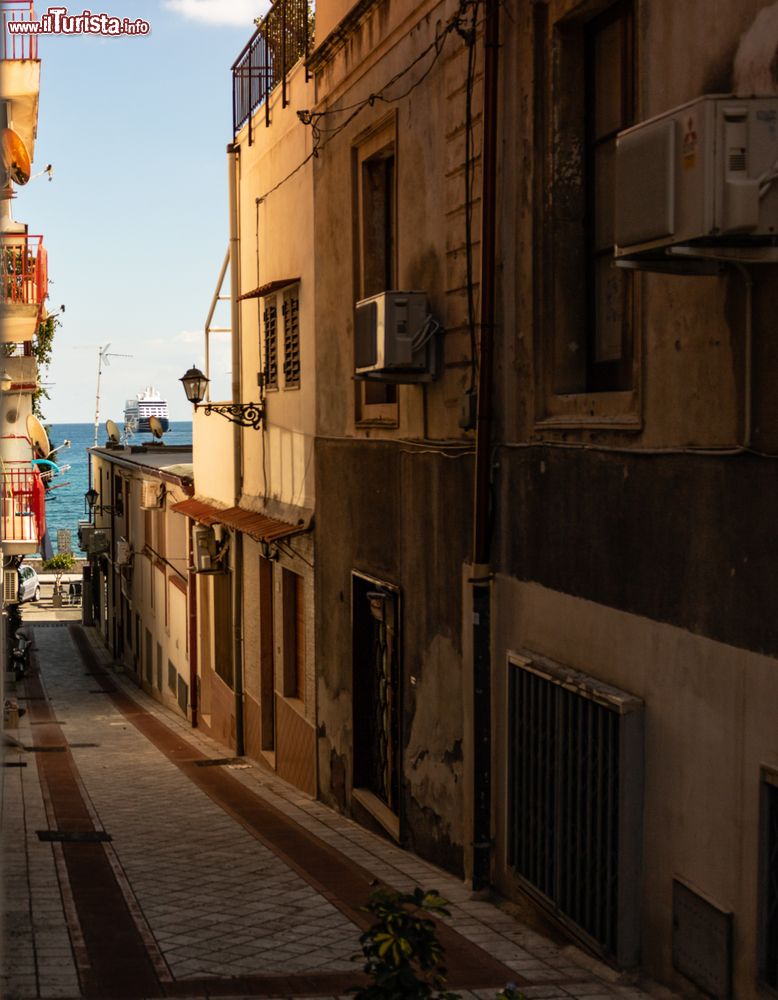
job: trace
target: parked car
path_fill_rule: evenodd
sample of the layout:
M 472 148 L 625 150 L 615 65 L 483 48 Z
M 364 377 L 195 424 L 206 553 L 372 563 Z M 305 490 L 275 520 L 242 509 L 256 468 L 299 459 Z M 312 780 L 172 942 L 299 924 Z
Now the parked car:
M 18 569 L 19 583 L 18 598 L 20 603 L 30 600 L 35 601 L 39 601 L 41 594 L 41 588 L 38 576 L 35 570 L 30 566 L 22 564 Z

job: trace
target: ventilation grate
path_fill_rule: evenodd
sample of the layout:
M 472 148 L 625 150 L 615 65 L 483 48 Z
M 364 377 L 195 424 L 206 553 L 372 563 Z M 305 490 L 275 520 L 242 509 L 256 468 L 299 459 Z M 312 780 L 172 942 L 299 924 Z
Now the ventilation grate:
M 623 966 L 635 962 L 639 944 L 637 887 L 641 852 L 640 836 L 642 805 L 642 701 L 540 657 L 509 657 L 509 738 L 508 861 L 523 883 L 576 932 L 597 949 Z
M 41 842 L 80 843 L 93 843 L 108 842 L 112 841 L 112 836 L 103 830 L 71 831 L 45 830 L 40 830 L 35 832 Z
M 25 746 L 24 748 L 26 752 L 43 753 L 65 753 L 68 747 L 62 746 Z
M 231 758 L 219 758 L 200 760 L 195 761 L 195 766 L 201 767 L 234 765 L 242 762 L 242 758 L 237 757 Z

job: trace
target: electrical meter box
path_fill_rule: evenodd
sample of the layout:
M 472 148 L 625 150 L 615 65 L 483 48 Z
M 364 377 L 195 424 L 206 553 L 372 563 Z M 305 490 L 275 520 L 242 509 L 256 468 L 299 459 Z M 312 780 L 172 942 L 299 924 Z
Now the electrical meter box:
M 745 247 L 778 245 L 778 97 L 741 98 L 716 95 L 703 97 L 621 132 L 617 138 L 615 160 L 615 257 L 620 258 L 658 257 L 674 245 Z

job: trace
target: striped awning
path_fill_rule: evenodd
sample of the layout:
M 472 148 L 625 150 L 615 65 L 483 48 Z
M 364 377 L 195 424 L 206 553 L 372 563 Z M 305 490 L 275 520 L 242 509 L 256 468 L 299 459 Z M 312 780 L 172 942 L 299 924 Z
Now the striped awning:
M 259 541 L 269 542 L 303 532 L 309 527 L 302 518 L 297 524 L 291 524 L 269 516 L 239 507 L 220 508 L 199 499 L 188 499 L 172 505 L 171 509 L 207 526 L 221 524 L 230 527 Z

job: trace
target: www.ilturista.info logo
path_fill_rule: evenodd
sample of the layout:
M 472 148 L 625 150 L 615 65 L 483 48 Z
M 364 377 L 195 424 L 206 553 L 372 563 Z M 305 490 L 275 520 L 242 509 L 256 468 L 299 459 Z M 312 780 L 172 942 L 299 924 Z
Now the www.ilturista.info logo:
M 140 18 L 136 19 L 122 18 L 104 13 L 95 13 L 87 9 L 78 14 L 70 14 L 67 7 L 49 7 L 47 13 L 40 15 L 40 19 L 36 21 L 11 20 L 6 23 L 10 34 L 27 35 L 52 34 L 92 34 L 113 36 L 128 35 L 148 35 L 151 29 L 150 23 Z

